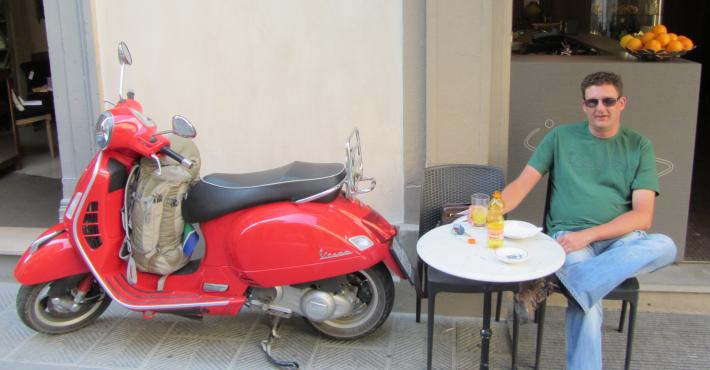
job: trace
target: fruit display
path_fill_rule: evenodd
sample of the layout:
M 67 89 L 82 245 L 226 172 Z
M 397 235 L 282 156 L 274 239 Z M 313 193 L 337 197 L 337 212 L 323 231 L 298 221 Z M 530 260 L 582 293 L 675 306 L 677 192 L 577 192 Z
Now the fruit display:
M 656 24 L 650 31 L 645 33 L 641 32 L 634 34 L 627 34 L 620 38 L 619 45 L 626 50 L 632 55 L 643 60 L 661 60 L 678 57 L 695 48 L 693 41 L 688 37 L 676 34 L 668 31 L 667 27 L 661 24 Z

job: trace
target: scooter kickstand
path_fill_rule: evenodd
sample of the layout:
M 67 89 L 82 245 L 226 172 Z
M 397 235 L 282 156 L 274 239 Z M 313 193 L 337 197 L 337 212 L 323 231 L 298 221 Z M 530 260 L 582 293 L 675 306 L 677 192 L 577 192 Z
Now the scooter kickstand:
M 298 362 L 293 361 L 289 361 L 279 360 L 274 357 L 271 353 L 271 347 L 274 341 L 280 337 L 277 332 L 281 319 L 282 318 L 278 316 L 274 316 L 272 322 L 272 327 L 268 339 L 261 341 L 261 347 L 267 357 L 269 361 L 275 365 L 286 368 L 299 368 Z

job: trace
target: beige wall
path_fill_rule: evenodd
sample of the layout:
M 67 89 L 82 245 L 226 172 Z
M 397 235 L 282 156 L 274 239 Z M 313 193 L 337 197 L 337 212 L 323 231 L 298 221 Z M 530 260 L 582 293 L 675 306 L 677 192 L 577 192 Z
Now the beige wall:
M 204 166 L 201 173 L 255 171 L 285 164 L 293 160 L 342 162 L 344 155 L 344 141 L 354 127 L 360 128 L 366 174 L 377 178 L 377 190 L 361 197 L 395 223 L 402 222 L 403 174 L 402 1 L 396 1 L 230 1 L 94 1 L 100 76 L 105 97 L 115 101 L 117 95 L 118 69 L 116 46 L 120 40 L 127 41 L 135 62 L 127 71 L 125 86 L 134 89 L 147 115 L 156 120 L 161 128 L 168 128 L 172 114 L 186 115 L 198 129 L 197 143 L 202 153 Z
M 510 56 L 512 1 L 476 0 L 431 0 L 427 5 L 427 165 L 458 163 L 490 164 L 505 167 L 507 163 L 507 139 L 510 75 Z

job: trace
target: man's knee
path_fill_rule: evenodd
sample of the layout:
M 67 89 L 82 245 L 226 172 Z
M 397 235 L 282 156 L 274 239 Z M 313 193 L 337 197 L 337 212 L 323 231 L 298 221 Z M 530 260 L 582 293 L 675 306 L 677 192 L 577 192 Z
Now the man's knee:
M 662 234 L 649 234 L 646 238 L 652 242 L 650 246 L 653 250 L 653 251 L 657 253 L 659 258 L 670 263 L 674 261 L 676 257 L 677 251 L 677 247 L 673 240 L 666 235 Z

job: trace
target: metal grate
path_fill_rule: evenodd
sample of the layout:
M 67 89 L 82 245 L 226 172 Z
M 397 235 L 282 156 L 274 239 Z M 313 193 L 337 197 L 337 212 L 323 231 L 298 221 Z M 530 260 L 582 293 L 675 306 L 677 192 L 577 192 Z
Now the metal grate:
M 82 230 L 84 234 L 85 239 L 88 245 L 93 249 L 100 247 L 102 243 L 99 230 L 98 219 L 98 213 L 99 211 L 98 202 L 95 201 L 90 203 L 87 207 L 82 225 Z
M 421 195 L 419 234 L 421 236 L 436 226 L 440 219 L 442 206 L 447 203 L 470 203 L 470 196 L 475 193 L 485 193 L 490 195 L 495 191 L 501 191 L 505 185 L 505 180 L 503 170 L 496 167 L 480 165 L 462 165 L 447 165 L 430 167 L 425 169 L 424 180 Z

